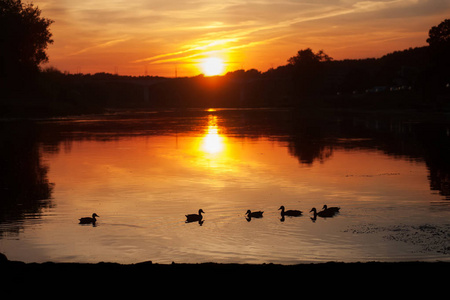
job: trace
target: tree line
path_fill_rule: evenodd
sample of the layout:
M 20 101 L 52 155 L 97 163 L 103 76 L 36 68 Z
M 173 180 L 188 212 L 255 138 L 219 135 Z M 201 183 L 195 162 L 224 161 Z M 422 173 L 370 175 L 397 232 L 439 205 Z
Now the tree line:
M 17 111 L 33 113 L 38 112 L 53 114 L 96 112 L 106 108 L 133 107 L 279 107 L 293 106 L 376 107 L 384 106 L 397 108 L 430 106 L 439 108 L 448 107 L 450 75 L 450 18 L 429 29 L 428 46 L 408 49 L 387 54 L 380 58 L 334 60 L 322 50 L 315 52 L 309 48 L 300 50 L 283 65 L 264 72 L 255 69 L 230 72 L 222 76 L 207 77 L 202 75 L 182 78 L 170 78 L 143 76 L 139 77 L 121 76 L 106 73 L 92 74 L 66 74 L 54 68 L 41 69 L 41 64 L 48 61 L 47 46 L 53 42 L 50 27 L 52 20 L 41 17 L 41 11 L 32 4 L 24 4 L 19 0 L 1 0 L 0 5 L 0 97 L 0 108 L 4 115 Z

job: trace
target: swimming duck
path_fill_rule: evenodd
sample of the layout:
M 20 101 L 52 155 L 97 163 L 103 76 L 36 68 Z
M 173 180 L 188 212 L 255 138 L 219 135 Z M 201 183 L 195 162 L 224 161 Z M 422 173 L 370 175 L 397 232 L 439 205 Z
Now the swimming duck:
M 333 217 L 335 214 L 335 212 L 327 210 L 324 210 L 317 212 L 316 208 L 313 207 L 310 212 L 312 212 L 314 213 L 314 217 L 318 216 L 321 217 L 325 218 L 329 217 Z
M 277 210 L 281 210 L 281 215 L 284 216 L 300 216 L 302 213 L 302 211 L 298 210 L 286 210 L 285 212 L 285 208 L 286 207 L 282 206 Z
M 339 212 L 340 208 L 341 207 L 327 207 L 327 205 L 324 205 L 322 209 L 324 211 L 328 210 L 329 211 L 335 212 L 335 213 Z
M 246 215 L 250 218 L 259 218 L 263 217 L 263 211 L 258 211 L 252 212 L 249 210 L 247 210 Z
M 199 209 L 198 214 L 190 214 L 186 215 L 186 222 L 193 222 L 202 220 L 203 216 L 202 217 L 202 213 L 206 213 L 201 209 Z
M 100 217 L 95 213 L 94 214 L 93 212 L 92 217 L 84 217 L 79 219 L 79 224 L 95 224 L 96 220 L 96 217 Z

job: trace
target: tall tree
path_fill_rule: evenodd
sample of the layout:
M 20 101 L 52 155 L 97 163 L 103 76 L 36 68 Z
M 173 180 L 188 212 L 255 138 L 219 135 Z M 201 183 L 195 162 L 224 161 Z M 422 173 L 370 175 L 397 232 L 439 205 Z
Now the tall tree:
M 429 31 L 429 37 L 427 41 L 432 47 L 447 46 L 450 44 L 450 19 L 446 19 L 437 26 L 433 26 Z
M 429 31 L 429 37 L 427 40 L 430 46 L 432 56 L 435 61 L 440 65 L 446 65 L 447 68 L 450 63 L 450 19 L 446 19 L 438 25 L 432 27 Z
M 21 0 L 0 0 L 0 76 L 9 80 L 6 81 L 16 80 L 20 76 L 29 77 L 31 73 L 36 73 L 39 69 L 40 64 L 49 60 L 46 51 L 49 44 L 53 43 L 52 35 L 48 28 L 54 21 L 41 17 L 41 10 L 31 3 L 27 4 L 23 4 Z
M 433 26 L 429 31 L 429 37 L 427 40 L 430 50 L 431 58 L 434 64 L 433 69 L 429 71 L 424 81 L 429 85 L 429 90 L 433 90 L 433 92 L 441 92 L 446 89 L 444 88 L 450 81 L 450 19 L 446 19 L 436 26 Z M 446 88 L 448 94 L 448 87 L 447 89 Z

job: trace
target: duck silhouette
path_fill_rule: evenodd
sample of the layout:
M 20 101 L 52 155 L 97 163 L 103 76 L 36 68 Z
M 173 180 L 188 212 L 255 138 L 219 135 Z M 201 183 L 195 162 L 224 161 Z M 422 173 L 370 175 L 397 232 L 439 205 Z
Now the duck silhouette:
M 263 211 L 259 211 L 251 212 L 251 210 L 247 210 L 246 215 L 250 218 L 259 218 L 263 217 Z
M 186 223 L 199 221 L 199 223 L 202 219 L 203 218 L 202 213 L 206 213 L 201 209 L 199 209 L 198 214 L 190 214 L 186 215 Z
M 309 211 L 314 213 L 314 219 L 318 216 L 323 218 L 327 218 L 332 217 L 335 215 L 335 212 L 326 210 L 324 210 L 317 212 L 316 208 L 313 207 L 313 208 Z
M 93 212 L 92 217 L 84 217 L 79 219 L 79 224 L 95 224 L 96 222 L 96 217 L 100 217 L 95 213 L 94 214 Z
M 251 212 L 251 210 L 247 210 L 246 215 L 245 213 L 246 217 L 246 219 L 249 223 L 250 222 L 252 218 L 262 218 L 263 216 L 263 211 L 259 211 Z
M 282 206 L 277 210 L 281 210 L 281 215 L 284 216 L 300 216 L 302 213 L 302 211 L 298 210 L 285 210 L 285 208 L 286 207 Z
M 341 207 L 327 207 L 327 205 L 324 205 L 322 209 L 324 211 L 330 211 L 335 213 L 339 212 L 340 208 Z

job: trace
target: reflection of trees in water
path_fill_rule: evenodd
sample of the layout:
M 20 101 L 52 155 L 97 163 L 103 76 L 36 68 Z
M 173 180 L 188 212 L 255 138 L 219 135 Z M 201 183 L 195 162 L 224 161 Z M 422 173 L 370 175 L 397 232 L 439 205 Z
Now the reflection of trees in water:
M 251 138 L 264 137 L 287 143 L 289 153 L 298 158 L 300 164 L 311 164 L 317 161 L 323 162 L 332 156 L 334 149 L 374 149 L 382 151 L 388 155 L 414 161 L 424 161 L 429 169 L 430 187 L 450 199 L 450 160 L 448 155 L 450 148 L 450 122 L 442 115 L 435 115 L 424 113 L 342 113 L 308 110 L 304 111 L 283 109 L 275 110 L 233 110 L 201 111 L 189 110 L 146 114 L 132 115 L 119 115 L 108 118 L 100 122 L 67 123 L 50 134 L 47 145 L 60 145 L 61 140 L 66 141 L 65 149 L 70 149 L 66 142 L 74 139 L 87 138 L 102 140 L 118 138 L 123 135 L 150 134 L 173 134 L 187 132 L 201 132 L 208 124 L 208 116 L 217 115 L 217 125 L 224 135 Z M 75 132 L 81 132 L 81 136 L 77 136 Z M 45 132 L 52 132 L 48 128 Z
M 240 112 L 239 125 L 233 125 L 233 119 L 225 117 L 222 124 L 229 132 L 231 127 L 240 132 L 239 134 L 253 137 L 266 136 L 276 137 L 279 141 L 287 142 L 289 153 L 298 158 L 300 164 L 311 164 L 317 161 L 322 162 L 331 157 L 335 149 L 366 149 L 382 151 L 388 155 L 408 160 L 425 162 L 429 170 L 430 190 L 436 190 L 450 201 L 450 121 L 443 115 L 435 115 L 424 113 L 411 114 L 403 113 L 344 113 L 301 111 L 261 111 Z
M 9 122 L 2 122 L 0 125 L 0 155 L 0 223 L 6 222 L 17 221 L 23 219 L 25 215 L 39 215 L 42 208 L 51 206 L 50 198 L 52 191 L 52 184 L 49 183 L 47 175 L 48 167 L 42 164 L 39 148 L 38 138 L 33 124 Z M 9 231 L 16 231 L 20 228 L 10 228 Z
M 323 162 L 332 156 L 334 144 L 330 142 L 330 137 L 334 136 L 337 134 L 334 130 L 337 128 L 334 126 L 330 126 L 330 122 L 334 122 L 334 120 L 330 118 L 325 118 L 321 115 L 311 114 L 302 114 L 298 116 L 293 115 L 291 125 L 289 137 L 287 138 L 289 153 L 298 158 L 299 162 L 303 164 L 311 164 L 315 161 Z
M 450 140 L 449 127 L 450 123 L 443 117 L 435 119 L 430 115 L 431 119 L 426 120 L 409 116 L 394 116 L 380 121 L 380 117 L 371 120 L 372 124 L 377 120 L 378 124 L 378 129 L 370 126 L 365 128 L 367 132 L 373 135 L 378 147 L 389 155 L 397 156 L 401 156 L 406 159 L 424 161 L 429 171 L 430 189 L 438 191 L 450 201 L 450 189 L 449 191 L 450 180 L 449 176 L 450 172 Z
M 300 163 L 305 164 L 311 164 L 317 160 L 323 163 L 327 159 L 331 157 L 333 152 L 333 147 L 324 145 L 314 141 L 310 142 L 300 139 L 295 139 L 289 143 L 288 149 L 290 154 L 298 158 Z
M 321 129 L 314 129 L 321 134 L 319 139 L 314 133 L 315 138 L 311 139 L 312 145 L 305 146 L 310 150 L 320 152 L 316 154 L 310 154 L 311 158 L 320 160 L 332 156 L 332 151 L 338 147 L 350 149 L 374 149 L 382 151 L 388 155 L 412 161 L 424 161 L 429 171 L 430 189 L 435 190 L 450 200 L 450 122 L 443 116 L 437 117 L 424 115 L 390 114 L 378 114 L 363 113 L 355 114 L 327 116 L 324 122 L 314 122 L 322 125 Z M 305 150 L 297 150 L 292 154 L 298 154 L 300 160 L 305 160 Z M 304 147 L 305 141 L 295 144 L 293 148 Z
M 438 191 L 441 195 L 446 196 L 447 200 L 450 200 L 450 125 L 445 123 L 440 123 L 435 126 L 431 126 L 427 124 L 423 124 L 418 130 L 422 143 L 427 146 L 423 147 L 426 151 L 424 157 L 426 163 L 429 170 L 429 174 L 430 186 L 432 190 Z
M 211 115 L 217 116 L 217 125 L 224 135 L 255 139 L 265 137 L 286 143 L 289 153 L 297 158 L 300 164 L 312 164 L 317 161 L 323 162 L 332 156 L 334 149 L 373 149 L 382 151 L 388 155 L 414 161 L 424 161 L 429 169 L 430 188 L 439 192 L 450 200 L 450 160 L 448 155 L 450 148 L 450 122 L 442 115 L 435 115 L 424 113 L 411 114 L 405 113 L 342 113 L 308 110 L 302 111 L 283 109 L 275 110 L 252 109 L 248 110 L 228 110 L 206 111 L 195 110 L 123 114 L 88 119 L 83 122 L 57 122 L 45 125 L 43 130 L 44 150 L 50 152 L 57 152 L 62 144 L 65 150 L 70 150 L 71 141 L 81 139 L 110 140 L 132 135 L 170 134 L 203 132 Z

